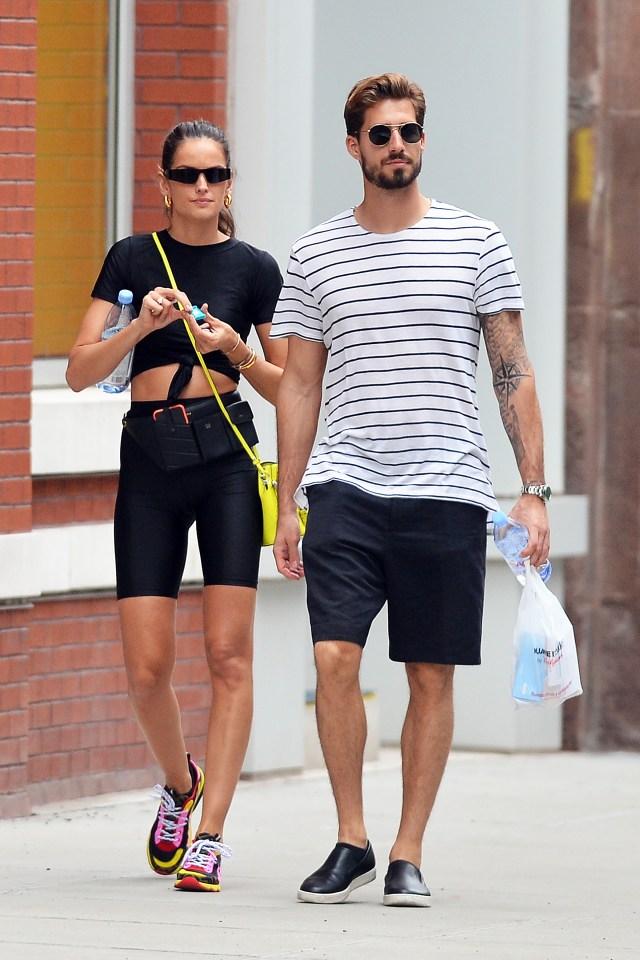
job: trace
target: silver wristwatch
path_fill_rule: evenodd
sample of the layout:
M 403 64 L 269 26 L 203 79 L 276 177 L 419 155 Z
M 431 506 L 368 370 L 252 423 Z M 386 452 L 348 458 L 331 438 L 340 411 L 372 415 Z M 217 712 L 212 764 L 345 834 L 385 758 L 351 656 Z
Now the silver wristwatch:
M 521 494 L 528 494 L 537 496 L 545 502 L 548 502 L 552 494 L 551 487 L 548 485 L 543 483 L 537 484 L 530 483 L 522 485 Z

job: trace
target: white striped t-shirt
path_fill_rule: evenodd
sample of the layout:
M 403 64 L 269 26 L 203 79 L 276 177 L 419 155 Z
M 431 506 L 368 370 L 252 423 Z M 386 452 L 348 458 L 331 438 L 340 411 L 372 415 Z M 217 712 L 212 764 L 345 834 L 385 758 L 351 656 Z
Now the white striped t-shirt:
M 318 442 L 304 473 L 298 499 L 308 485 L 341 479 L 373 495 L 388 497 L 422 497 L 465 502 L 496 510 L 486 447 L 477 413 L 476 376 L 481 331 L 478 315 L 523 309 L 521 288 L 509 247 L 495 223 L 436 200 L 418 224 L 395 234 L 372 234 L 359 225 L 350 209 L 304 234 L 293 246 L 285 280 L 272 325 L 272 338 L 295 336 L 324 343 L 328 351 L 325 390 L 326 436 Z

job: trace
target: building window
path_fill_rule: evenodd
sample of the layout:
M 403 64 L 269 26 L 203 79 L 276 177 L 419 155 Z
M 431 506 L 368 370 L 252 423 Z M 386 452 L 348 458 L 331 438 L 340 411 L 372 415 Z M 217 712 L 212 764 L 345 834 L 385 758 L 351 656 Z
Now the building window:
M 122 211 L 123 202 L 130 218 L 130 188 L 120 190 L 118 183 L 130 179 L 119 164 L 119 133 L 132 114 L 131 97 L 122 97 L 120 56 L 124 47 L 131 62 L 126 64 L 125 72 L 133 77 L 133 22 L 133 4 L 106 0 L 90 0 L 65 5 L 57 0 L 39 0 L 36 108 L 36 208 L 34 353 L 37 358 L 63 357 L 67 355 L 89 301 L 90 290 L 109 245 L 127 217 Z

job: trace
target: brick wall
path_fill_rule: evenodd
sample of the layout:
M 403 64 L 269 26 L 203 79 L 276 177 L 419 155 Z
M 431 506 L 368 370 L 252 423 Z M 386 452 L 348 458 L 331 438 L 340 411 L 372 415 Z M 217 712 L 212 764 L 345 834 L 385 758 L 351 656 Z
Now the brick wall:
M 27 532 L 31 529 L 30 411 L 33 311 L 34 201 L 36 19 L 37 3 L 33 0 L 4 0 L 0 22 L 0 275 L 3 308 L 0 329 L 0 535 Z M 28 659 L 26 654 L 31 604 L 18 602 L 0 607 L 0 684 L 2 709 L 0 713 L 0 815 L 13 816 L 30 812 L 27 792 L 28 726 Z
M 177 122 L 202 116 L 223 126 L 226 122 L 226 98 L 228 7 L 226 0 L 195 1 L 178 3 L 137 0 L 137 16 L 135 117 L 136 143 L 134 206 L 134 231 L 139 232 L 155 230 L 162 224 L 162 201 L 157 184 L 157 169 L 165 136 Z
M 0 284 L 3 306 L 0 330 L 0 533 L 28 531 L 31 525 L 30 433 L 29 429 L 33 322 L 33 301 L 35 129 L 36 0 L 9 0 L 4 3 L 0 27 L 0 181 Z
M 28 663 L 29 685 L 29 745 L 27 765 L 28 792 L 32 802 L 39 803 L 149 785 L 159 774 L 128 702 L 116 606 L 111 596 L 97 595 L 41 601 L 34 611 L 29 632 Z M 194 757 L 203 759 L 209 706 L 208 683 L 202 644 L 201 590 L 185 590 L 181 596 L 177 621 L 179 656 L 175 672 L 176 691 L 183 710 L 185 735 Z
M 0 817 L 27 815 L 32 804 L 150 784 L 158 772 L 128 705 L 115 598 L 113 593 L 18 600 L 0 607 Z M 28 533 L 32 527 L 108 521 L 113 514 L 115 476 L 39 477 L 32 483 L 30 472 L 30 400 L 33 345 L 35 222 L 35 78 L 38 0 L 3 0 L 0 22 L 0 281 L 3 293 L 3 321 L 0 327 L 0 534 Z M 203 115 L 223 125 L 226 120 L 227 1 L 136 0 L 136 176 L 134 230 L 141 231 L 162 226 L 162 199 L 155 185 L 156 167 L 165 134 L 177 121 Z M 180 594 L 177 621 L 179 650 L 175 678 L 189 750 L 203 760 L 210 694 L 202 644 L 201 590 L 189 589 Z

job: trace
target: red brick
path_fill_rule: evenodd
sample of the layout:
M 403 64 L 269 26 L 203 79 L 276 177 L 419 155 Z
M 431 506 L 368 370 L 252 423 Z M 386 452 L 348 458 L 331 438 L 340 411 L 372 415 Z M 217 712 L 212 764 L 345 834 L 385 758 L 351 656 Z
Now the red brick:
M 177 121 L 175 108 L 163 105 L 151 105 L 138 103 L 135 113 L 136 129 L 148 131 L 157 130 L 160 135 L 160 147 L 166 135 Z
M 11 154 L 0 158 L 0 179 L 5 180 L 32 181 L 35 179 L 36 167 L 36 158 Z
M 0 97 L 6 100 L 35 100 L 36 90 L 36 79 L 35 75 L 23 72 L 19 73 L 0 73 Z M 19 66 L 24 67 L 23 62 Z M 3 51 L 3 62 L 4 60 L 4 49 Z
M 33 259 L 34 254 L 34 238 L 29 236 L 15 236 L 7 237 L 0 236 L 0 255 L 3 259 L 16 261 Z
M 225 86 L 222 81 L 210 78 L 199 79 L 178 79 L 169 84 L 164 80 L 154 79 L 141 82 L 141 96 L 145 103 L 181 103 L 188 104 L 191 109 L 201 105 L 208 106 L 217 101 L 221 101 L 225 92 Z
M 150 24 L 155 24 L 176 25 L 180 22 L 179 17 L 179 7 L 174 0 L 153 0 L 153 2 L 148 2 L 148 0 L 138 0 L 136 12 L 137 23 L 139 27 L 145 27 Z
M 4 449 L 25 449 L 29 447 L 30 435 L 30 429 L 29 424 L 0 424 L 0 446 Z M 7 376 L 13 371 L 3 371 Z
M 3 709 L 0 713 L 0 741 L 20 738 L 26 736 L 28 732 L 28 714 L 26 710 L 6 710 L 3 702 Z
M 2 506 L 3 496 L 3 485 L 4 481 L 0 481 L 0 533 L 15 533 L 27 531 L 31 529 L 31 504 L 19 506 L 13 505 L 9 507 Z
M 180 75 L 185 78 L 196 77 L 208 77 L 226 80 L 228 67 L 227 58 L 224 54 L 218 53 L 187 53 L 180 56 Z
M 2 687 L 2 709 L 7 711 L 19 709 L 25 711 L 28 707 L 29 702 L 28 691 L 28 685 L 25 681 L 21 683 L 5 684 Z
M 20 627 L 11 627 L 8 625 L 4 626 L 0 623 L 0 658 L 12 656 L 24 656 L 27 638 L 27 632 L 26 628 Z
M 142 49 L 151 51 L 178 50 L 226 50 L 226 32 L 206 27 L 204 28 L 188 26 L 164 27 L 149 26 L 145 28 L 142 34 Z
M 153 53 L 139 53 L 136 57 L 136 77 L 166 77 L 179 75 L 178 65 L 179 61 L 177 52 L 173 52 L 159 53 L 155 52 Z
M 7 19 L 10 18 L 18 20 L 31 20 L 35 22 L 38 10 L 38 0 L 3 0 L 3 14 Z
M 28 756 L 28 741 L 26 737 L 7 740 L 0 740 L 0 766 L 10 766 L 25 763 Z
M 33 208 L 35 203 L 35 183 L 23 183 L 7 182 L 0 180 L 0 204 L 5 207 L 26 207 Z
M 31 406 L 30 397 L 23 397 L 19 396 L 11 397 L 0 397 L 0 421 L 9 422 L 29 422 L 31 413 Z M 3 360 L 7 365 L 16 364 L 19 355 L 23 363 L 30 362 L 30 343 L 4 343 L 3 348 Z
M 34 704 L 32 703 L 29 708 L 30 724 L 32 729 L 47 728 L 52 724 L 52 705 L 49 703 L 40 703 Z
M 0 687 L 4 685 L 22 681 L 24 680 L 27 664 L 25 655 L 19 655 L 17 656 L 5 656 L 0 661 Z
M 15 308 L 24 296 L 26 307 L 27 303 L 33 310 L 33 290 L 13 289 L 9 288 L 4 291 L 2 298 L 6 306 L 7 312 L 3 318 L 2 331 L 2 337 L 3 341 L 12 340 L 30 340 L 33 335 L 33 316 L 18 315 Z M 30 368 L 25 366 L 25 371 L 30 374 Z M 4 349 L 1 357 L 4 361 Z
M 21 234 L 33 233 L 35 226 L 35 212 L 33 208 L 13 208 L 0 210 L 0 233 L 23 233 Z
M 35 128 L 36 114 L 35 103 L 31 102 L 18 101 L 12 102 L 4 102 L 0 101 L 0 127 L 30 127 Z M 0 40 L 0 47 L 3 45 Z
M 228 22 L 228 4 L 225 2 L 211 2 L 211 0 L 190 0 L 182 5 L 182 22 L 185 24 L 206 25 L 204 24 L 226 26 Z
M 22 128 L 12 129 L 0 129 L 0 150 L 6 154 L 26 154 L 31 155 L 35 154 L 36 144 L 36 134 L 35 130 Z
M 30 473 L 30 451 L 8 452 L 4 452 L 0 451 L 0 477 L 6 477 L 25 476 Z
M 35 46 L 37 37 L 36 22 L 33 20 L 6 19 L 3 17 L 0 21 L 0 46 Z
M 21 477 L 23 478 L 7 478 L 0 480 L 0 498 L 4 503 L 13 507 L 20 505 L 30 504 L 31 478 Z
M 4 767 L 0 768 L 0 795 L 24 790 L 27 785 L 26 767 L 23 765 L 12 767 Z

